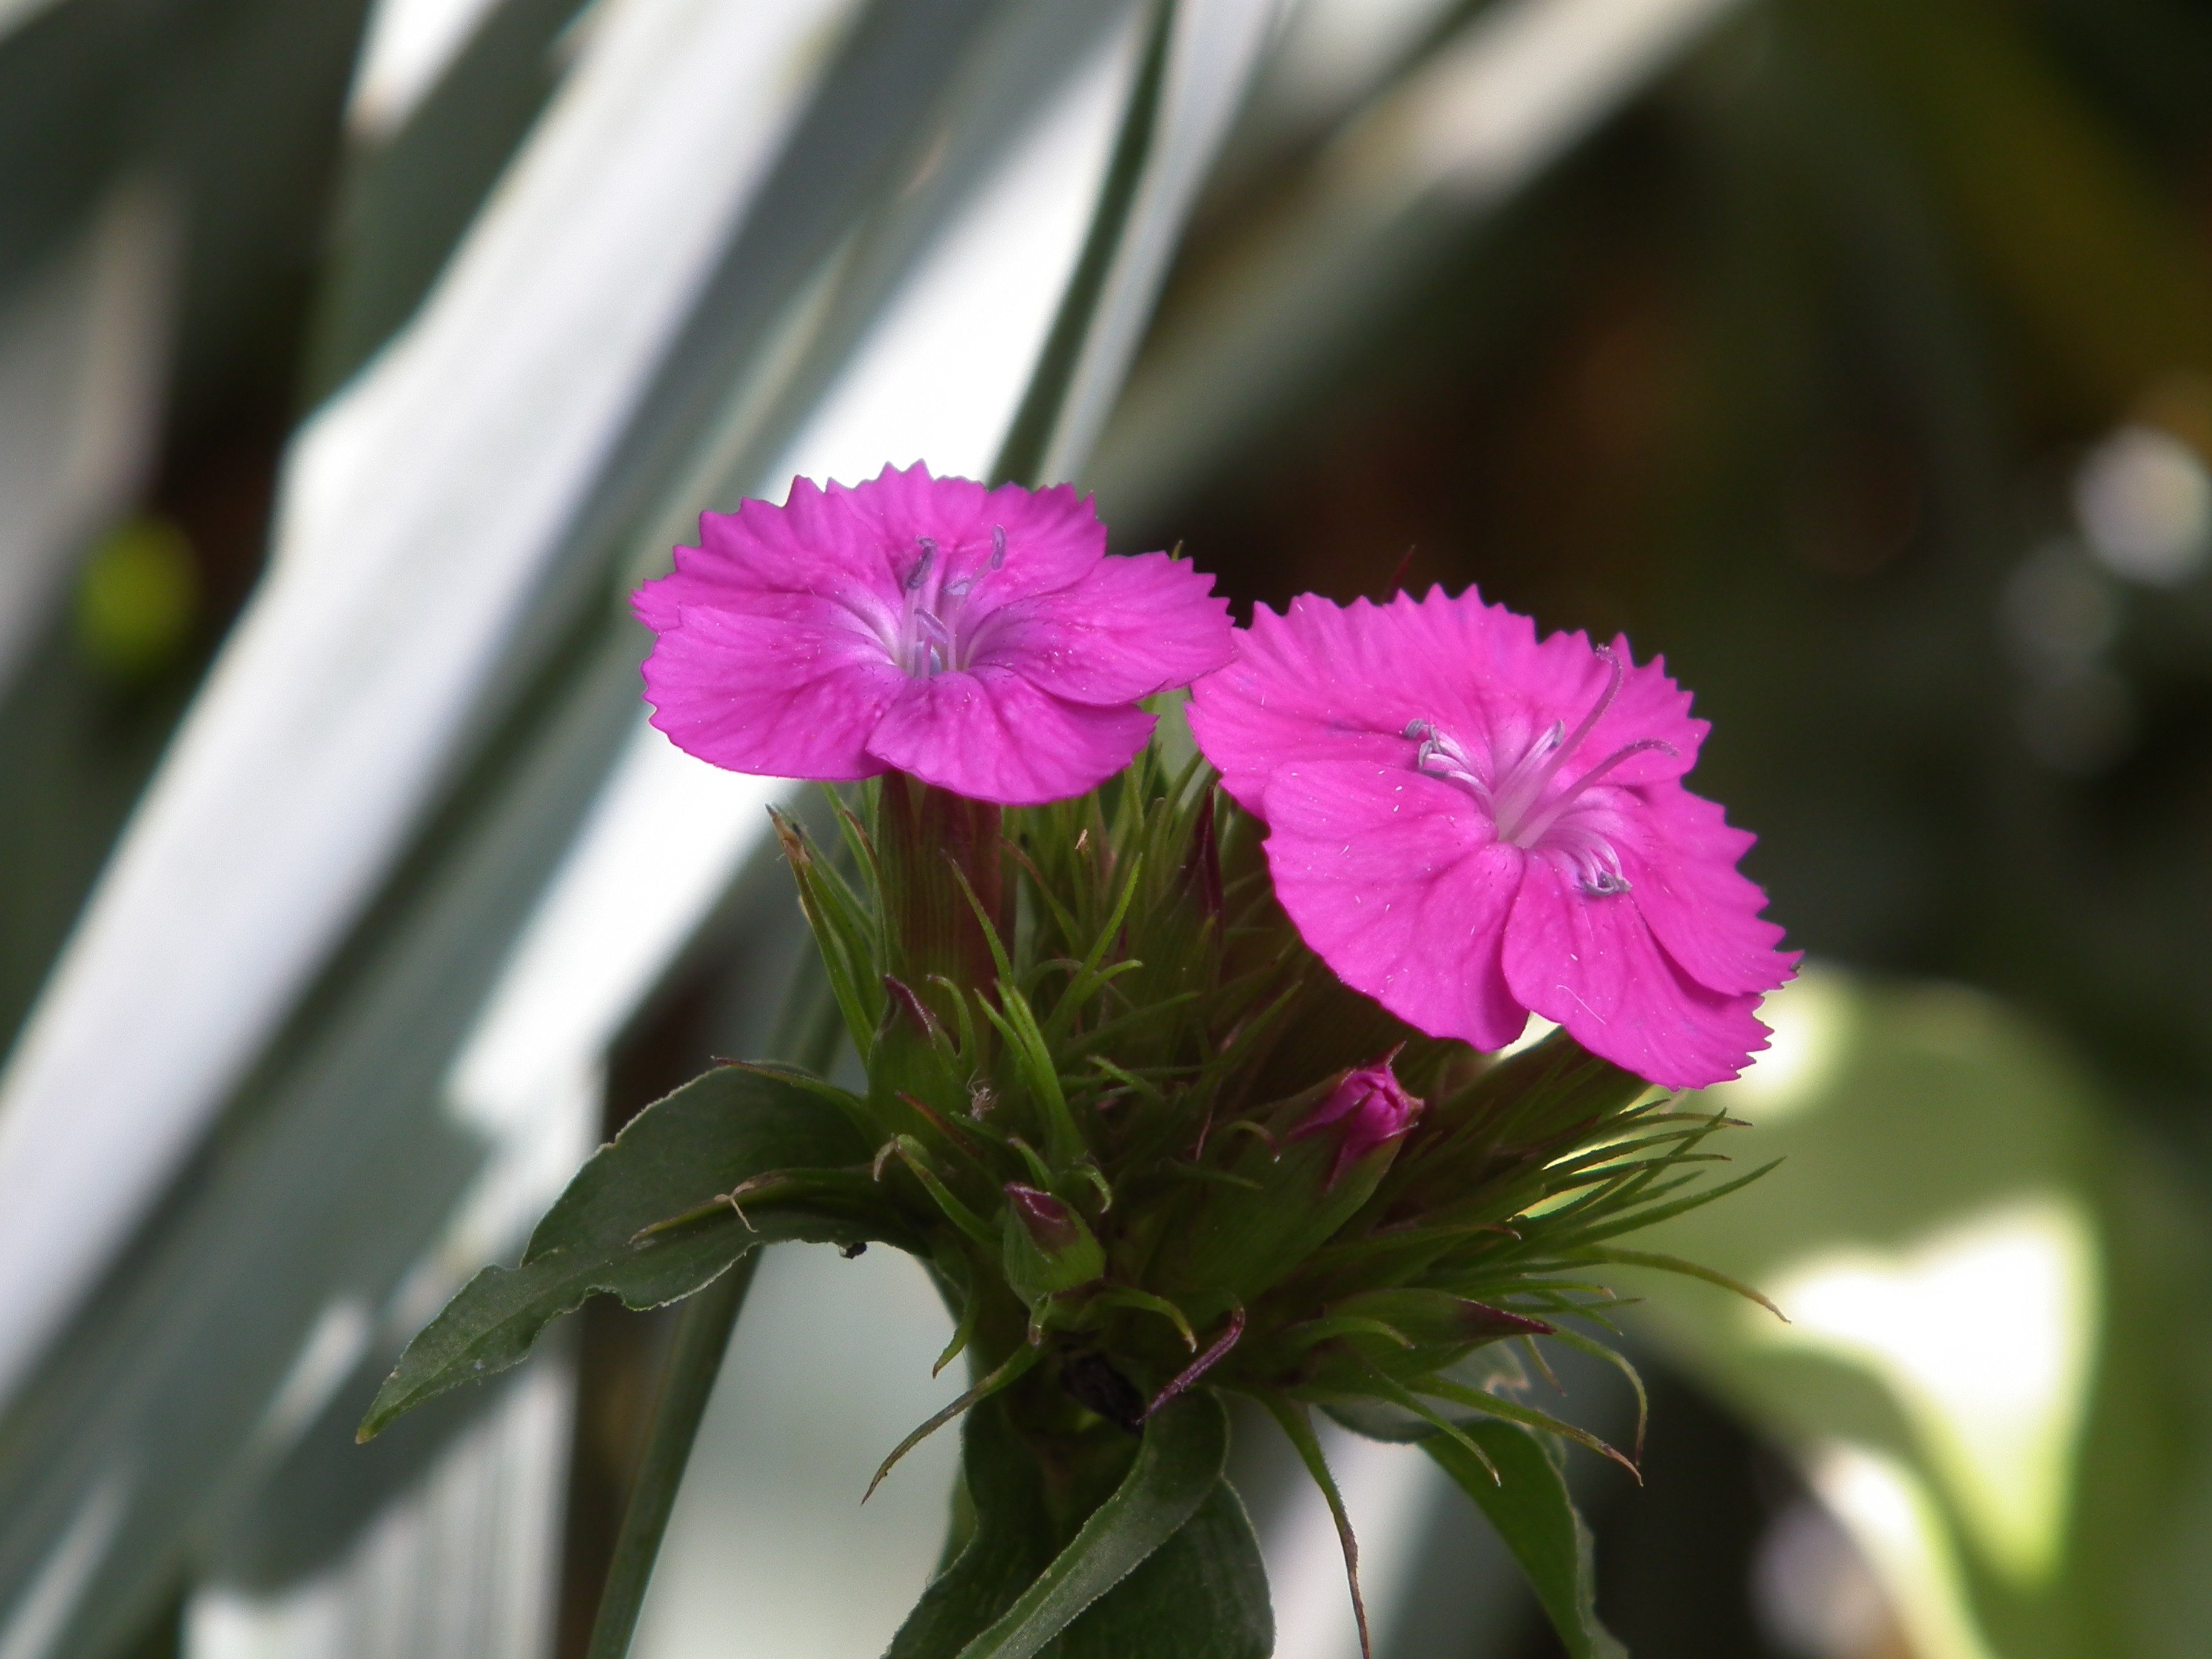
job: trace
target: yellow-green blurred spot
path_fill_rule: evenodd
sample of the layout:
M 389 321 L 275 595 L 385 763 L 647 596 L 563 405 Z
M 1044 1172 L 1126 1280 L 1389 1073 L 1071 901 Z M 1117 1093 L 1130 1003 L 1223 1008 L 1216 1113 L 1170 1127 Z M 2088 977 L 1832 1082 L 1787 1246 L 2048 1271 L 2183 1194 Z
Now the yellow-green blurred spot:
M 141 517 L 119 525 L 96 547 L 84 570 L 77 594 L 75 622 L 80 647 L 96 666 L 118 678 L 142 680 L 176 661 L 189 641 L 201 599 L 191 543 L 180 529 L 165 518 Z

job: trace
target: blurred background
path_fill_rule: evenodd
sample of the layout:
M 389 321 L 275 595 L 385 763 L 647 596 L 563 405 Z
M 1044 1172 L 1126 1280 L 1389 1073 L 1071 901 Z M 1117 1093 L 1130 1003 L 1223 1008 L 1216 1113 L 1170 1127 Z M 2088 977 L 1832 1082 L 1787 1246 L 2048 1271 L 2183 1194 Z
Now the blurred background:
M 1731 1154 L 1777 1172 L 1651 1241 L 1760 1284 L 1790 1325 L 1693 1283 L 1622 1280 L 1655 1407 L 1643 1487 L 1587 1460 L 1601 1613 L 1638 1659 L 2181 1659 L 2212 1647 L 2212 13 L 2179 0 L 0 0 L 0 1659 L 359 1659 L 580 1655 L 654 1388 L 668 1318 L 590 1308 L 521 1370 L 356 1449 L 350 1427 L 404 1339 L 477 1267 L 507 1257 L 590 1146 L 711 1057 L 763 1043 L 801 942 L 763 829 L 770 786 L 697 768 L 642 726 L 626 593 L 707 507 L 923 458 L 941 471 L 1078 479 L 1129 552 L 1181 542 L 1240 604 L 1447 583 L 1665 655 L 1714 725 L 1697 781 L 1762 838 L 1748 861 L 1810 967 L 1770 1006 L 1774 1048 L 1711 1100 L 1750 1121 Z M 645 1659 L 878 1652 L 936 1559 L 953 1445 L 933 1441 L 862 1511 L 854 1501 L 879 1451 L 951 1394 L 927 1376 L 945 1323 L 910 1263 L 788 1248 L 764 1264 L 715 1394 L 638 1638 Z M 1501 1550 L 1424 1458 L 1335 1439 L 1385 1659 L 1531 1659 L 1559 1651 Z M 1284 1659 L 1356 1654 L 1331 1532 L 1262 1434 L 1243 1437 L 1237 1474 L 1269 1555 Z M 1620 1390 L 1570 1370 L 1567 1411 L 1632 1433 Z

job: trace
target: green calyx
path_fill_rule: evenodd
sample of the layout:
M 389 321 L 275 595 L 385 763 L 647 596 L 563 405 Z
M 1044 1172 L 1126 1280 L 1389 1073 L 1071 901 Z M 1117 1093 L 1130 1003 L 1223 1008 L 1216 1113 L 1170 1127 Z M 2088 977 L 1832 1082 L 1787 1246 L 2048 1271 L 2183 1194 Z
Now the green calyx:
M 1199 1183 L 1182 1194 L 1153 1272 L 1173 1292 L 1209 1308 L 1251 1303 L 1273 1286 L 1338 1231 L 1370 1200 L 1397 1154 L 1399 1142 L 1389 1141 L 1346 1164 L 1334 1136 L 1298 1134 L 1298 1127 L 1312 1107 L 1341 1080 L 1340 1071 L 1291 1100 L 1239 1123 L 1218 1172 L 1227 1178 Z
M 1093 1284 L 1103 1277 L 1106 1264 L 1103 1250 L 1079 1212 L 1050 1194 L 1020 1183 L 1008 1183 L 1003 1190 L 1006 1201 L 1002 1215 L 1001 1266 L 1008 1285 L 1019 1300 L 1033 1308 L 1054 1297 Z
M 1602 1322 L 1612 1297 L 1591 1279 L 1610 1238 L 1690 1201 L 1718 1119 L 1684 1112 L 1559 1033 L 1501 1060 L 1423 1037 L 1342 985 L 1306 947 L 1272 896 L 1258 824 L 1219 792 L 1200 761 L 1171 775 L 1149 750 L 1119 779 L 1079 799 L 999 814 L 987 845 L 985 810 L 899 778 L 866 788 L 859 814 L 838 807 L 843 856 L 832 859 L 789 825 L 785 843 L 869 1087 L 850 1103 L 878 1148 L 872 1168 L 886 1204 L 929 1246 L 979 1375 L 1031 1399 L 1042 1389 L 1124 1427 L 1188 1387 L 1218 1387 L 1334 1406 L 1356 1395 L 1403 1406 L 1466 1388 L 1444 1373 L 1483 1344 L 1553 1334 L 1562 1319 Z M 1322 1109 L 1355 1067 L 1380 1066 L 1403 1095 L 1385 1128 L 1337 1121 Z
M 1175 1402 L 1207 1391 L 1250 1394 L 1289 1423 L 1315 1407 L 1395 1437 L 1444 1437 L 1468 1459 L 1496 1449 L 1468 1425 L 1491 1421 L 1567 1439 L 1589 1437 L 1519 1401 L 1484 1355 L 1545 1340 L 1590 1348 L 1615 1302 L 1602 1279 L 1628 1233 L 1729 1188 L 1704 1179 L 1720 1117 L 1686 1110 L 1558 1033 L 1502 1060 L 1423 1037 L 1342 985 L 1305 946 L 1272 894 L 1257 823 L 1218 792 L 1200 761 L 1170 775 L 1150 751 L 1098 793 L 1043 807 L 999 811 L 896 778 L 831 801 L 834 846 L 781 816 L 776 825 L 862 1085 L 854 1091 L 787 1065 L 727 1066 L 652 1106 L 579 1175 L 519 1267 L 482 1275 L 410 1346 L 367 1426 L 519 1358 L 546 1322 L 598 1291 L 644 1307 L 690 1295 L 775 1239 L 893 1245 L 924 1260 L 957 1318 L 940 1368 L 964 1358 L 971 1386 L 905 1444 L 988 1401 L 995 1423 L 1035 1450 L 1073 1525 L 1127 1474 L 1135 1442 Z

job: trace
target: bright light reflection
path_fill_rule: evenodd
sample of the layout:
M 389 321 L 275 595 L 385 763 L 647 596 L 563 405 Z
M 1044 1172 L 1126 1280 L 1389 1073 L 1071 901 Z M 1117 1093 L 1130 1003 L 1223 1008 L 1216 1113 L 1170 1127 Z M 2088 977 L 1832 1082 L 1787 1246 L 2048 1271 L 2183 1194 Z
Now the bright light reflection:
M 347 118 L 356 137 L 371 141 L 384 138 L 401 127 L 468 41 L 492 5 L 494 0 L 380 0 L 369 20 L 356 74 Z
M 1959 1567 L 1936 1505 L 1915 1474 L 1894 1459 L 1864 1448 L 1839 1444 L 1819 1455 L 1810 1472 L 1814 1492 L 1863 1549 L 1905 1629 L 1915 1659 L 1996 1659 L 1978 1633 Z
M 2168 432 L 2152 425 L 2124 426 L 2089 453 L 2075 480 L 2075 509 L 2094 551 L 2116 574 L 2156 586 L 2177 585 L 2201 569 L 2212 549 L 2212 477 L 2194 449 Z
M 1929 1461 L 1947 1486 L 1973 1542 L 1991 1564 L 2026 1586 L 2045 1580 L 2057 1565 L 2071 1493 L 2073 1459 L 2085 1409 L 2098 1314 L 2098 1253 L 2091 1223 L 2075 1203 L 2053 1194 L 2006 1205 L 1899 1253 L 1854 1249 L 1821 1257 L 1771 1277 L 1768 1288 L 1793 1323 L 1782 1327 L 1758 1310 L 1754 1340 L 1817 1348 L 1869 1369 L 1889 1388 L 1912 1421 Z
M 1739 3 L 1741 0 L 1504 0 L 1484 11 L 1395 92 L 1376 118 L 1356 129 L 1344 158 L 1351 170 L 1340 182 L 1351 190 L 1410 194 L 1438 185 L 1476 202 L 1502 194 L 1534 173 L 1616 107 L 1662 63 Z
M 592 1065 L 691 933 L 703 912 L 769 834 L 768 808 L 792 788 L 784 782 L 723 771 L 683 753 L 641 721 L 518 945 L 471 1040 L 455 1064 L 447 1088 L 450 1105 L 467 1122 L 495 1135 L 528 1114 L 542 1082 Z
M 942 1546 L 961 1430 L 950 1425 L 917 1445 L 863 1506 L 860 1498 L 878 1461 L 910 1429 L 959 1392 L 965 1363 L 933 1379 L 929 1368 L 952 1325 L 919 1263 L 896 1250 L 875 1249 L 849 1262 L 828 1248 L 787 1246 L 765 1251 L 738 1337 L 717 1380 L 678 1498 L 631 1652 L 635 1659 L 847 1659 L 883 1652 L 929 1578 Z
M 1556 1024 L 1540 1016 L 1531 1014 L 1520 1035 L 1498 1052 L 1498 1058 L 1504 1059 L 1531 1048 L 1560 1028 Z
M 1819 1101 L 1828 1090 L 1849 1050 L 1856 1014 L 1849 980 L 1834 971 L 1807 965 L 1790 985 L 1764 999 L 1758 1013 L 1771 1031 L 1768 1048 L 1755 1055 L 1742 1077 L 1721 1087 L 1720 1101 L 1729 1111 L 1765 1126 L 1784 1121 Z
M 1436 26 L 1449 0 L 1304 0 L 1285 24 L 1276 60 L 1270 69 L 1267 96 L 1299 112 L 1325 113 L 1358 96 L 1382 78 Z
M 1114 33 L 1027 131 L 1007 147 L 1007 158 L 927 254 L 771 475 L 779 496 L 792 474 L 852 482 L 873 476 L 886 463 L 925 459 L 937 474 L 980 476 L 987 470 L 1026 386 L 1091 217 L 1133 66 L 1137 34 L 1125 27 Z
M 4 1624 L 0 1624 L 0 1659 L 44 1659 L 58 1647 L 85 1590 L 124 1521 L 134 1482 L 121 1468 L 110 1468 L 92 1485 L 21 1593 L 4 1612 Z

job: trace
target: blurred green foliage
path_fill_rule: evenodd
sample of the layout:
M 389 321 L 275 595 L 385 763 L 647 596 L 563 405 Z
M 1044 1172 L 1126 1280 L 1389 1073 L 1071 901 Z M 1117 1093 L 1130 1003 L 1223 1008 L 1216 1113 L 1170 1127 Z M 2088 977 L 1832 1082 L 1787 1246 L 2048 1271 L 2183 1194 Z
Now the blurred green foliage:
M 1651 1248 L 1687 1254 L 1769 1289 L 1794 1323 L 1716 1296 L 1668 1295 L 1650 1282 L 1647 1325 L 1671 1358 L 1799 1454 L 1824 1497 L 1880 1507 L 1881 1459 L 1935 1520 L 1930 1557 L 1955 1562 L 1903 1609 L 1925 1659 L 1972 1659 L 1941 1636 L 1955 1607 L 2006 1658 L 2112 1652 L 2166 1656 L 2199 1652 L 2212 1615 L 2198 1571 L 2212 1492 L 2212 1341 L 2185 1316 L 2212 1288 L 2212 1231 L 2189 1192 L 2136 1133 L 2116 1122 L 2081 1066 L 2045 1032 L 1988 997 L 1961 988 L 1863 979 L 1819 968 L 1776 1000 L 1773 1063 L 1703 1098 L 1754 1124 L 1740 1157 L 1784 1163 L 1730 1203 L 1680 1217 L 1647 1235 Z
M 80 578 L 76 603 L 76 636 L 87 658 L 109 675 L 125 682 L 144 679 L 172 665 L 189 646 L 200 602 L 198 568 L 189 538 L 171 520 L 137 517 L 111 532 L 93 551 Z

